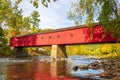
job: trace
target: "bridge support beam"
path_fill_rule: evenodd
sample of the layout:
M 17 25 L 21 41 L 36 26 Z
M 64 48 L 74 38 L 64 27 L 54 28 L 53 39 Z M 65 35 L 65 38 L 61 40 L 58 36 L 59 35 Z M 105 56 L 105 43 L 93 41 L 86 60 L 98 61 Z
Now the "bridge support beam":
M 56 58 L 54 59 L 61 58 L 67 58 L 66 50 L 66 46 L 64 45 L 52 45 L 51 56 L 51 58 Z

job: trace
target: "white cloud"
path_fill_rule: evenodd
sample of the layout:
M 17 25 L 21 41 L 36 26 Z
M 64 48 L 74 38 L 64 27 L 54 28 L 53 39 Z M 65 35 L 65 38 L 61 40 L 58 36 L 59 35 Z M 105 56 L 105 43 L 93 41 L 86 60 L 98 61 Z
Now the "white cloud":
M 73 22 L 68 20 L 67 17 L 67 12 L 70 6 L 70 3 L 69 2 L 73 0 L 66 0 L 62 1 L 64 0 L 59 0 L 55 2 L 50 3 L 48 6 L 48 8 L 44 7 L 41 3 L 39 6 L 40 7 L 36 9 L 31 5 L 33 4 L 30 4 L 28 0 L 26 1 L 27 0 L 23 0 L 23 1 L 20 5 L 19 3 L 20 8 L 22 8 L 24 12 L 24 14 L 23 12 L 24 16 L 29 16 L 33 10 L 37 10 L 40 14 L 40 18 L 41 20 L 40 24 L 40 28 L 44 29 L 45 28 L 55 28 L 53 29 L 58 28 L 60 28 L 72 26 L 75 24 Z

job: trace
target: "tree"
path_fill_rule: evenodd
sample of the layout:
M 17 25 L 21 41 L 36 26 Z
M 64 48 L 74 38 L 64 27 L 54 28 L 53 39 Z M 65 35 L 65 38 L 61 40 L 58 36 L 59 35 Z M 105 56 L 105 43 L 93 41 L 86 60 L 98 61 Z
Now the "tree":
M 31 31 L 36 32 L 38 30 L 40 19 L 39 18 L 40 16 L 38 12 L 37 11 L 33 11 L 31 14 L 30 21 L 31 25 L 31 29 L 30 27 Z
M 33 13 L 31 13 L 31 15 L 27 17 L 23 17 L 22 13 L 22 9 L 18 9 L 18 4 L 17 6 L 16 2 L 12 8 L 12 11 L 11 16 L 9 16 L 6 23 L 7 23 L 7 25 L 11 31 L 12 32 L 12 36 L 24 35 L 25 34 L 29 33 L 30 31 L 34 32 L 38 30 L 39 23 L 40 21 L 39 16 L 40 16 L 38 12 L 37 11 L 33 11 Z M 35 31 L 32 31 L 33 30 Z
M 42 5 L 43 3 L 43 6 L 48 7 L 48 3 L 53 2 L 58 0 L 30 0 L 30 1 L 33 5 L 34 7 L 38 8 L 39 7 L 38 3 L 39 4 L 40 1 Z M 17 0 L 18 5 L 22 0 Z
M 11 51 L 9 44 L 9 41 L 10 37 L 14 36 L 23 35 L 28 33 L 37 31 L 38 29 L 39 24 L 40 20 L 38 17 L 39 17 L 39 13 L 37 11 L 33 11 L 33 12 L 30 16 L 24 17 L 23 17 L 22 13 L 22 9 L 19 9 L 17 3 L 15 2 L 16 3 L 11 3 L 11 0 L 0 0 L 0 55 L 10 55 Z
M 22 35 L 24 35 L 29 33 L 30 31 L 30 25 L 31 27 L 30 21 L 30 17 L 28 16 L 29 17 L 24 17 L 22 21 L 21 31 L 22 29 L 21 34 Z
M 12 9 L 11 2 L 8 0 L 1 0 L 0 3 L 0 27 L 6 26 L 5 25 L 6 21 L 11 14 L 12 13 Z
M 4 29 L 6 25 L 7 21 L 7 20 L 9 17 L 10 15 L 11 17 L 12 10 L 12 6 L 10 1 L 8 0 L 0 0 L 0 55 L 10 55 L 12 53 L 10 47 L 9 48 L 8 42 L 6 38 Z
M 18 7 L 16 3 L 13 4 L 13 6 L 10 0 L 2 0 L 1 3 L 2 4 L 0 8 L 1 8 L 0 12 L 1 10 L 0 15 L 1 15 L 0 18 L 1 27 L 5 27 L 6 26 L 8 30 L 9 28 L 12 32 L 16 33 L 14 36 L 19 34 L 20 30 L 21 26 L 22 28 L 22 23 L 23 17 L 21 13 L 22 13 L 22 10 L 20 9 L 18 9 Z
M 71 4 L 71 7 L 68 13 L 68 18 L 74 21 L 75 21 L 75 23 L 79 24 L 79 25 L 84 22 L 85 22 L 85 24 L 91 27 L 93 26 L 93 23 L 97 22 L 101 25 L 103 25 L 104 29 L 104 31 L 105 33 L 110 32 L 112 33 L 112 36 L 116 36 L 120 37 L 120 31 L 119 33 L 120 29 L 120 8 L 119 1 L 117 0 L 79 0 L 76 2 Z

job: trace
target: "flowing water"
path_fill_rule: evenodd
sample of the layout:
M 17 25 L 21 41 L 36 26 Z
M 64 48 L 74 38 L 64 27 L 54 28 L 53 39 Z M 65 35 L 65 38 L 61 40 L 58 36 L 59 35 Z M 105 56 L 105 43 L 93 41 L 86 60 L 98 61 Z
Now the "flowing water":
M 61 61 L 48 61 L 49 57 L 47 56 L 40 56 L 42 57 L 37 57 L 26 59 L 4 58 L 0 58 L 0 80 L 106 80 L 104 79 L 103 79 L 98 76 L 87 78 L 89 74 L 98 74 L 103 72 L 103 70 L 94 70 L 92 69 L 82 70 L 78 68 L 76 69 L 73 68 L 76 66 L 87 65 L 95 61 L 100 61 L 96 59 L 88 58 L 81 56 L 69 56 L 69 58 L 72 58 L 64 61 L 63 60 Z

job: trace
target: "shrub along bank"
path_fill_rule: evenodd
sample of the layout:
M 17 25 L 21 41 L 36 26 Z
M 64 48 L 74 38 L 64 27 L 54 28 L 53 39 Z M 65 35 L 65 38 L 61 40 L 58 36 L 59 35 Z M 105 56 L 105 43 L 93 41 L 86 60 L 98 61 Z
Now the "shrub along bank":
M 110 43 L 108 44 L 96 44 L 82 45 L 71 45 L 66 47 L 67 51 L 67 54 L 72 55 L 83 55 L 96 56 L 102 58 L 120 58 L 120 43 Z

